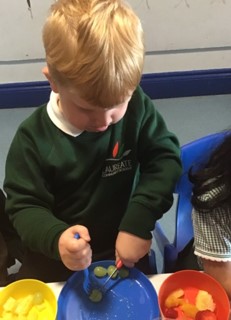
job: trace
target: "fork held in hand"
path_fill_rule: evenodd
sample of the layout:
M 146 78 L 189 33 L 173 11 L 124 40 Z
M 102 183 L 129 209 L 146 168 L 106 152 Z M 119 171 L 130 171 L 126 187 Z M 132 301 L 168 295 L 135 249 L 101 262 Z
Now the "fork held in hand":
M 83 288 L 85 292 L 89 297 L 90 294 L 92 289 L 91 286 L 89 275 L 89 269 L 87 268 L 86 267 L 83 271 L 84 275 Z M 74 236 L 75 239 L 80 239 L 80 236 L 77 232 Z

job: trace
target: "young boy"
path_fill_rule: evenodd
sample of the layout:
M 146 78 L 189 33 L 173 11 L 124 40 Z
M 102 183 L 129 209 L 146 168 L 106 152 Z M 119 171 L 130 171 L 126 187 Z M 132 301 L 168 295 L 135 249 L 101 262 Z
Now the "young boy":
M 43 29 L 43 36 L 47 65 L 43 71 L 50 83 L 52 91 L 48 104 L 40 107 L 26 120 L 20 126 L 14 138 L 8 154 L 4 187 L 7 194 L 6 210 L 27 249 L 17 278 L 32 277 L 47 281 L 55 281 L 66 280 L 70 273 L 88 267 L 92 261 L 107 259 L 121 259 L 126 266 L 131 267 L 148 254 L 151 245 L 152 231 L 156 222 L 171 206 L 174 186 L 181 172 L 177 137 L 168 131 L 162 117 L 155 109 L 151 101 L 138 86 L 141 78 L 144 59 L 143 33 L 140 21 L 132 9 L 119 0 L 58 0 L 52 5 L 50 14 Z M 80 240 L 75 239 L 76 232 L 80 235 Z

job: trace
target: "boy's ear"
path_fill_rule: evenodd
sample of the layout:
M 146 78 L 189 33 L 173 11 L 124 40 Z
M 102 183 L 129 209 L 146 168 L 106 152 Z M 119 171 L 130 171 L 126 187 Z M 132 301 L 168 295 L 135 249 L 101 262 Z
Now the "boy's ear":
M 55 85 L 55 81 L 52 78 L 50 74 L 49 70 L 47 66 L 45 66 L 42 70 L 43 73 L 49 82 L 52 90 L 53 91 L 56 93 L 58 93 L 58 89 L 56 83 Z

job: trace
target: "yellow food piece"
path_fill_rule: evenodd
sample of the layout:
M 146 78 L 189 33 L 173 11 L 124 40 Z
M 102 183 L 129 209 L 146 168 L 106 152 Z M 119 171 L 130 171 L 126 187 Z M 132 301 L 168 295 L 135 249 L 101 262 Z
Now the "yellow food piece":
M 29 311 L 27 318 L 27 320 L 38 320 L 39 314 L 38 310 L 34 307 Z
M 198 310 L 201 311 L 205 310 L 209 310 L 213 312 L 215 310 L 216 306 L 216 305 L 213 300 L 212 296 L 208 292 L 203 290 L 199 290 L 199 291 L 196 297 L 196 302 L 195 304 Z
M 14 317 L 12 313 L 10 312 L 3 311 L 2 315 L 2 319 L 7 320 L 13 320 L 14 318 L 12 317 Z
M 20 315 L 27 315 L 30 309 L 32 308 L 33 304 L 33 299 L 34 299 L 33 295 L 29 295 L 24 298 L 23 298 L 18 301 L 17 306 L 15 310 L 15 314 Z
M 14 311 L 14 310 L 16 306 L 16 301 L 13 297 L 9 297 L 5 303 L 4 302 L 3 309 L 4 311 L 9 312 Z
M 183 304 L 185 302 L 183 298 L 184 296 L 184 291 L 182 289 L 178 289 L 174 291 L 166 298 L 165 302 L 165 306 L 168 308 L 176 307 Z
M 18 315 L 20 316 L 16 316 L 12 319 L 17 320 L 27 320 L 27 317 L 23 315 Z
M 194 305 L 189 303 L 186 303 L 182 304 L 180 308 L 181 308 L 181 309 L 187 317 L 193 318 L 194 319 L 198 311 L 197 307 Z
M 3 310 L 6 311 L 10 312 L 14 312 L 15 306 L 16 308 L 17 303 L 16 299 L 12 298 L 14 297 L 9 297 L 6 301 L 3 306 Z
M 2 319 L 7 320 L 13 320 L 13 318 L 12 313 L 7 311 L 3 311 L 2 315 Z
M 16 299 L 12 297 L 9 297 L 6 301 L 3 306 L 3 311 L 1 312 L 0 310 L 0 320 L 38 320 L 40 312 L 46 309 L 47 308 L 46 303 L 43 296 L 40 292 L 36 292 L 36 293 L 25 296 L 19 299 Z
M 38 305 L 42 304 L 44 302 L 44 298 L 42 293 L 40 292 L 36 292 L 33 297 L 33 304 Z
M 44 301 L 43 303 L 36 305 L 36 307 L 39 312 L 43 311 L 46 307 L 46 303 Z

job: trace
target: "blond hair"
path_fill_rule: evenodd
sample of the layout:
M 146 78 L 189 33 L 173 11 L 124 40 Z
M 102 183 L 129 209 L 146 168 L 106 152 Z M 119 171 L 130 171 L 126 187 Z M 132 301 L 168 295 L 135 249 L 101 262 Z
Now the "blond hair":
M 43 39 L 48 67 L 54 81 L 68 87 L 77 89 L 80 93 L 82 98 L 91 103 L 101 107 L 108 107 L 116 105 L 124 101 L 140 82 L 143 67 L 144 57 L 143 30 L 139 19 L 132 9 L 121 0 L 58 0 L 51 7 L 51 12 L 43 28 Z

